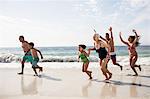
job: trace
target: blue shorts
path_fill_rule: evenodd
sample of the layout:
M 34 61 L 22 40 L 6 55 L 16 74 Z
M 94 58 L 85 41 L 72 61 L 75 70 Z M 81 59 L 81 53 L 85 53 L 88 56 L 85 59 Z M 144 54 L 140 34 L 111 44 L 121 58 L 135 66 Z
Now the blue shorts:
M 24 62 L 28 61 L 26 62 L 32 62 L 32 56 L 30 51 L 28 52 L 24 55 L 23 60 Z
M 37 63 L 39 62 L 39 58 L 34 58 L 32 61 L 32 68 L 37 67 L 38 67 Z

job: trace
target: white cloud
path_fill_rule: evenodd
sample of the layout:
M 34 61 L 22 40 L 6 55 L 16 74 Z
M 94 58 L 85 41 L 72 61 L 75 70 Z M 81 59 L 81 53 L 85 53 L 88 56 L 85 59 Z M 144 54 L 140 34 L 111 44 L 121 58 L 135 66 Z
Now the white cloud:
M 32 21 L 28 19 L 12 17 L 8 16 L 0 16 L 0 27 L 3 27 L 1 28 L 0 29 L 0 46 L 6 47 L 15 46 L 19 46 L 18 36 L 20 35 L 24 35 L 26 39 L 26 40 L 30 41 L 35 42 L 36 46 L 71 46 L 77 45 L 82 42 L 86 43 L 84 44 L 90 43 L 90 40 L 88 40 L 89 35 L 85 37 L 85 35 L 88 33 L 84 31 L 87 31 L 86 26 L 80 23 L 75 28 L 73 24 L 71 26 L 67 27 L 67 26 L 64 22 L 63 24 L 59 23 L 45 23 L 39 20 L 38 21 L 32 20 Z
M 67 10 L 69 11 L 64 15 L 69 16 L 70 19 L 66 19 L 66 21 L 62 21 L 56 18 L 50 17 L 46 19 L 42 19 L 48 14 L 42 15 L 45 16 L 38 19 L 27 11 L 27 16 L 29 13 L 30 19 L 20 17 L 16 14 L 12 15 L 9 11 L 14 11 L 10 9 L 12 8 L 8 6 L 7 6 L 10 10 L 7 12 L 9 16 L 2 16 L 3 13 L 1 13 L 0 18 L 0 47 L 4 44 L 8 46 L 10 45 L 14 46 L 18 43 L 18 35 L 22 34 L 30 40 L 31 40 L 40 46 L 48 45 L 52 46 L 65 45 L 73 45 L 84 42 L 84 43 L 93 44 L 92 41 L 92 36 L 93 30 L 92 32 L 91 26 L 95 26 L 93 27 L 96 28 L 97 32 L 102 34 L 104 36 L 105 32 L 107 32 L 110 25 L 113 27 L 114 35 L 116 38 L 116 44 L 120 44 L 120 40 L 118 37 L 118 32 L 121 31 L 125 32 L 129 34 L 132 28 L 137 26 L 140 31 L 145 33 L 150 31 L 147 27 L 149 27 L 147 25 L 142 27 L 138 26 L 138 25 L 145 21 L 146 19 L 146 21 L 150 20 L 148 13 L 149 14 L 150 13 L 147 0 L 115 0 L 118 2 L 111 2 L 110 4 L 109 0 L 72 0 L 68 1 L 70 5 L 71 3 L 71 6 L 66 5 L 69 9 L 69 6 L 71 10 Z M 72 13 L 75 15 L 79 15 L 76 20 L 69 14 Z M 62 9 L 61 12 L 65 11 L 64 10 L 63 8 L 59 8 L 59 6 L 58 5 L 58 9 Z M 60 13 L 58 10 L 56 13 Z M 74 5 L 72 10 L 72 5 Z M 36 13 L 36 10 L 33 11 Z M 12 16 L 16 16 L 17 17 L 12 17 Z M 64 0 L 62 1 L 66 1 L 68 0 Z M 53 6 L 57 6 L 57 4 Z M 43 10 L 42 8 L 41 6 L 41 10 Z M 32 8 L 29 10 L 33 10 Z M 62 17 L 60 14 L 60 18 Z M 48 11 L 45 12 L 49 12 L 49 9 Z M 45 5 L 40 5 L 43 6 Z M 3 42 L 8 42 L 6 43 Z
M 124 0 L 132 7 L 143 7 L 149 5 L 149 0 Z
M 137 13 L 137 17 L 134 19 L 133 20 L 131 26 L 137 25 L 145 21 L 146 22 L 150 24 L 150 19 L 149 15 L 150 11 L 150 7 L 147 8 L 146 8 L 141 12 Z
M 100 15 L 101 13 L 100 9 L 99 9 L 101 5 L 97 3 L 102 1 L 100 0 L 86 0 L 88 1 L 78 2 L 79 3 L 75 4 L 75 8 L 79 11 L 80 11 L 81 16 L 85 16 L 96 17 Z

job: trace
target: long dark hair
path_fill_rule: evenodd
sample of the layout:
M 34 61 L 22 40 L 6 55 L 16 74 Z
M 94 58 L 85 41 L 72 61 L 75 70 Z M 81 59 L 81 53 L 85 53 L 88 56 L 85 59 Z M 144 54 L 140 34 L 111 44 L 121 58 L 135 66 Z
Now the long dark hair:
M 139 35 L 137 38 L 137 40 L 135 44 L 136 47 L 140 45 L 139 41 L 140 37 Z M 132 39 L 132 42 L 135 40 L 136 36 L 130 36 L 128 37 Z

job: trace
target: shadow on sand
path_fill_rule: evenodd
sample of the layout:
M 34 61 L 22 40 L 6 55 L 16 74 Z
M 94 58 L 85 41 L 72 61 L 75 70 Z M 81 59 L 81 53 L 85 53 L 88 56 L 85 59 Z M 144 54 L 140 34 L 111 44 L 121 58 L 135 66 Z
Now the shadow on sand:
M 39 76 L 39 78 L 43 78 L 48 80 L 61 81 L 63 81 L 61 79 L 52 77 L 44 74 L 43 74 Z
M 61 79 L 52 77 L 44 74 L 40 74 L 39 76 L 35 76 L 36 77 L 43 78 L 48 80 L 61 81 L 63 80 Z M 34 75 L 32 74 L 24 74 L 24 76 L 33 76 L 34 77 Z
M 150 78 L 150 76 L 140 75 L 136 76 L 139 77 Z M 134 76 L 130 74 L 129 74 L 126 76 Z
M 94 79 L 91 81 L 99 82 L 108 83 L 116 85 L 124 85 L 122 86 L 127 85 L 131 86 L 129 85 L 135 86 L 146 87 L 150 88 L 150 85 L 147 85 L 133 82 L 129 83 L 131 82 L 125 82 L 114 80 L 110 80 L 106 81 L 108 80 L 102 80 Z

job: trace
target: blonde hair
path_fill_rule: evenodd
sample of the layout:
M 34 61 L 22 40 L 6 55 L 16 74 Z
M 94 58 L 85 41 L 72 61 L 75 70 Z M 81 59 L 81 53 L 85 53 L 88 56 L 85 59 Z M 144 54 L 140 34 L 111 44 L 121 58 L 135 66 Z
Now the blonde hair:
M 95 38 L 100 38 L 100 35 L 96 33 L 93 35 L 93 39 L 96 40 Z

